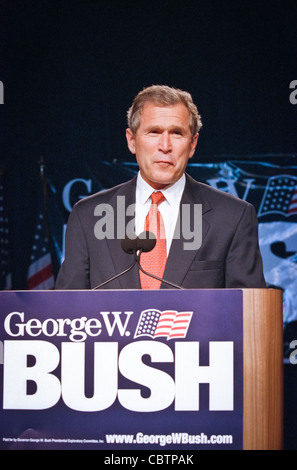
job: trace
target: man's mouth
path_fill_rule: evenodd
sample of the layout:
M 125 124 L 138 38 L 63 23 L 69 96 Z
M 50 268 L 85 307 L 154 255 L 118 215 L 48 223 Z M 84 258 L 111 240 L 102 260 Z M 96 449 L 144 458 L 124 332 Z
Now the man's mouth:
M 174 164 L 170 161 L 164 160 L 158 160 L 156 163 L 159 165 L 166 166 L 170 166 Z

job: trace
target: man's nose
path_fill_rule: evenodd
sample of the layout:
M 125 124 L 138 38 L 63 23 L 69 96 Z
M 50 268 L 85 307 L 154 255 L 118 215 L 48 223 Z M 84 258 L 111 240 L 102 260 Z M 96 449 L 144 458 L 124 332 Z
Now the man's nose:
M 170 152 L 172 149 L 171 141 L 169 133 L 166 131 L 167 132 L 162 132 L 162 134 L 160 134 L 159 143 L 159 150 L 160 150 L 166 153 Z

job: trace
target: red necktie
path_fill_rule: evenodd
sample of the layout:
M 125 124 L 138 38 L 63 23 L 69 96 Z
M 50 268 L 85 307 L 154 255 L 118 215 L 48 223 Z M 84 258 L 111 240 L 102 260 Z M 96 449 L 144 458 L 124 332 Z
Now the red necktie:
M 158 207 L 158 205 L 166 199 L 160 190 L 156 192 L 152 193 L 151 198 L 152 202 L 148 213 L 146 217 L 145 226 L 145 230 L 153 232 L 156 236 L 156 244 L 153 250 L 147 253 L 142 253 L 140 260 L 141 265 L 144 270 L 159 277 L 163 276 L 167 258 L 165 229 L 163 219 Z M 141 289 L 159 289 L 161 282 L 153 278 L 146 275 L 140 271 Z

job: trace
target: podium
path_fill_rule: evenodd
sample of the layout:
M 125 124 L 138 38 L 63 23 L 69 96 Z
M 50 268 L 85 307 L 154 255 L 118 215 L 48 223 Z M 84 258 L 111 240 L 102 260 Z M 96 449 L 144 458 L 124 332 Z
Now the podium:
M 0 411 L 0 448 L 69 449 L 124 449 L 193 450 L 232 447 L 247 450 L 282 450 L 283 418 L 283 360 L 282 291 L 274 289 L 167 290 L 155 291 L 14 291 L 0 292 L 0 375 L 3 407 Z M 228 442 L 223 439 L 231 435 L 232 440 Z

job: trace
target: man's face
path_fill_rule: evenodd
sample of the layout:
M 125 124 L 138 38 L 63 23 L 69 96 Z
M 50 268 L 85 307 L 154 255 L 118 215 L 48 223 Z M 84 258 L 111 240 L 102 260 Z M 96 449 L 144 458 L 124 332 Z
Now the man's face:
M 155 189 L 160 189 L 173 184 L 181 177 L 184 172 L 189 159 L 194 154 L 198 138 L 198 133 L 192 138 L 190 127 L 190 115 L 185 105 L 181 103 L 173 106 L 158 106 L 152 103 L 145 103 L 141 117 L 140 124 L 135 136 L 129 128 L 126 133 L 128 148 L 136 157 L 142 178 Z

